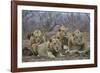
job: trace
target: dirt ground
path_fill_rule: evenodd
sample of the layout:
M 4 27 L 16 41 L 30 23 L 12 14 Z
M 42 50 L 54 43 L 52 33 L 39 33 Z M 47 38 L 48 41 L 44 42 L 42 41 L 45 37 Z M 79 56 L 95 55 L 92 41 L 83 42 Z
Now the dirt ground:
M 90 59 L 90 52 L 88 52 L 84 54 L 74 53 L 72 54 L 68 53 L 63 55 L 65 56 L 57 56 L 56 58 L 52 59 L 51 59 L 47 57 L 43 57 L 33 56 L 34 55 L 30 56 L 23 56 L 22 58 L 22 62 L 34 62 L 47 61 L 55 61 L 68 60 L 77 60 Z

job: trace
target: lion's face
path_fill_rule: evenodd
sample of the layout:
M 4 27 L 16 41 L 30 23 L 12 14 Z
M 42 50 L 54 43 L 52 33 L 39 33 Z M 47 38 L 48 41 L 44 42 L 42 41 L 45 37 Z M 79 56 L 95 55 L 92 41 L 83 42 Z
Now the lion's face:
M 72 38 L 73 36 L 73 40 L 77 45 L 78 43 L 78 45 L 82 43 L 82 37 L 83 37 L 81 32 L 78 30 L 77 30 L 74 32 Z
M 74 32 L 75 37 L 76 36 L 80 36 L 81 34 L 81 33 L 79 29 L 76 29 Z
M 64 26 L 61 26 L 59 30 L 61 34 L 61 35 L 65 36 L 68 31 L 68 28 Z
M 59 29 L 57 33 L 56 32 L 56 36 L 59 40 L 60 38 L 60 42 L 65 36 L 66 38 L 66 36 L 68 32 L 68 28 L 62 25 Z
M 80 44 L 82 41 L 82 36 L 80 35 L 78 36 L 74 36 L 74 41 L 78 44 Z
M 39 38 L 37 37 L 41 37 L 42 33 L 40 30 L 35 30 L 33 33 L 34 37 Z
M 33 40 L 31 40 L 35 43 L 41 43 L 45 41 L 45 39 L 43 34 L 40 30 L 36 30 L 31 34 L 33 34 L 32 38 L 33 36 Z
M 49 44 L 49 48 L 52 49 L 53 49 L 57 52 L 59 52 L 61 49 L 61 42 L 57 39 L 51 39 Z

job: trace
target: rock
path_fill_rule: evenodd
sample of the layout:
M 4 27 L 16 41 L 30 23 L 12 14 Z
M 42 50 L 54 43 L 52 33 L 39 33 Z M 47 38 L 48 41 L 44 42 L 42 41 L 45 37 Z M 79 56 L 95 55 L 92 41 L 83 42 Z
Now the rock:
M 25 56 L 29 56 L 33 55 L 31 50 L 26 47 L 25 46 L 22 50 L 22 55 Z

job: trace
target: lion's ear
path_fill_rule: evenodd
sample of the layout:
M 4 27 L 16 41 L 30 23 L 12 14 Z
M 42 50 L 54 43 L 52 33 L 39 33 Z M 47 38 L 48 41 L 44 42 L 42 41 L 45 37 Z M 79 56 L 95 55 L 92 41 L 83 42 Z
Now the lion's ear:
M 75 36 L 74 32 L 73 34 L 72 32 L 72 36 Z
M 60 32 L 61 30 L 62 29 L 57 30 Z
M 30 34 L 27 34 L 27 39 L 30 39 L 32 35 L 32 33 L 28 33 Z
M 31 35 L 29 33 L 27 36 L 27 39 L 30 39 Z
M 30 35 L 33 36 L 34 34 L 33 35 L 32 31 Z
M 60 39 L 60 37 L 57 37 L 57 39 Z
M 52 42 L 52 39 L 49 39 L 49 42 Z

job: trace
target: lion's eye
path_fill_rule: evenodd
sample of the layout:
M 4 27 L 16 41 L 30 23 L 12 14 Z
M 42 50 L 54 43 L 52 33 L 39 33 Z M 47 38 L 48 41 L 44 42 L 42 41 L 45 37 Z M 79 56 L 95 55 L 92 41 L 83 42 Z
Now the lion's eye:
M 56 44 L 55 42 L 54 44 Z
M 75 38 L 78 39 L 78 37 Z

